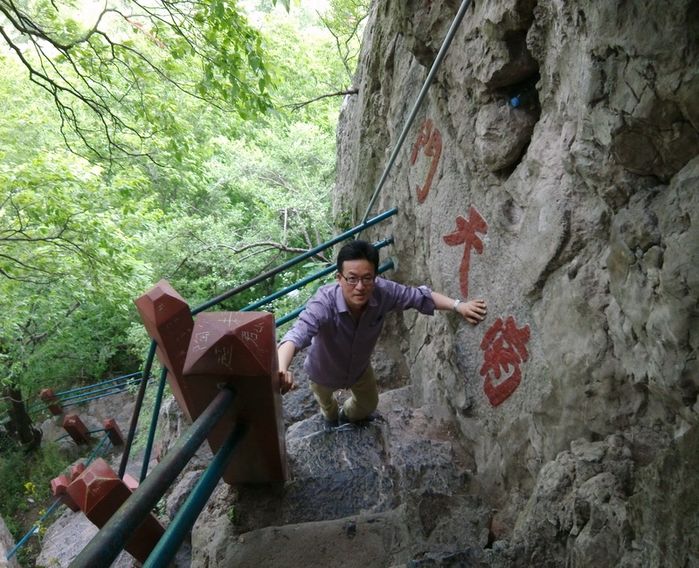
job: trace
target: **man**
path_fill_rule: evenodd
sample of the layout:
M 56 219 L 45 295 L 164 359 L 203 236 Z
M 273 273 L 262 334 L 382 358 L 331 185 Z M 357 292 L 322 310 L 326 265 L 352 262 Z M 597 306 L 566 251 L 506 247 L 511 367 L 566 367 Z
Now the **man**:
M 323 416 L 328 423 L 361 421 L 369 417 L 378 405 L 378 391 L 375 376 L 370 364 L 370 358 L 382 328 L 385 313 L 413 308 L 429 316 L 436 310 L 453 310 L 474 326 L 484 319 L 486 314 L 486 302 L 480 299 L 468 301 L 450 298 L 423 286 L 417 288 L 406 286 L 377 277 L 379 254 L 369 242 L 356 240 L 344 245 L 337 256 L 337 283 L 322 286 L 309 301 L 293 328 L 285 334 L 278 348 L 279 370 L 283 394 L 294 387 L 293 377 L 288 369 L 296 352 L 311 345 L 304 366 L 311 380 L 310 388 L 319 404 Z M 353 395 L 339 408 L 333 394 L 338 389 L 349 389 Z

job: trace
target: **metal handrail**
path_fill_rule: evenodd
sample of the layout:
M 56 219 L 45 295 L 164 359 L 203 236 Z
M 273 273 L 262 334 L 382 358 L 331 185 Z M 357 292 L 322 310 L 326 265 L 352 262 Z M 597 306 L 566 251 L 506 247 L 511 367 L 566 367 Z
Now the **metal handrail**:
M 38 533 L 43 523 L 62 503 L 62 498 L 58 497 L 41 516 L 31 528 L 15 545 L 5 556 L 8 561 L 16 554 L 33 535 Z M 86 460 L 85 465 L 89 465 L 100 453 L 105 453 L 108 449 L 110 444 L 108 435 L 105 435 Z
M 193 454 L 196 448 L 186 458 L 175 474 L 171 476 L 172 466 L 166 467 L 163 474 L 163 466 L 174 453 L 184 456 L 179 443 L 172 449 L 150 475 L 146 476 L 148 459 L 144 459 L 141 475 L 142 484 L 134 495 L 124 504 L 81 553 L 71 566 L 108 566 L 119 553 L 126 541 L 124 533 L 130 531 L 142 521 Z M 220 303 L 245 290 L 294 266 L 330 247 L 357 234 L 362 230 L 397 214 L 397 208 L 393 208 L 292 259 L 276 268 L 256 277 L 237 287 L 191 310 L 192 316 Z M 157 346 L 153 340 L 142 374 L 141 387 L 138 394 L 118 474 L 120 478 L 124 476 L 142 405 L 146 387 L 148 383 Z M 245 308 L 248 311 L 270 302 L 302 286 L 331 272 L 336 268 L 331 266 L 305 278 L 291 287 L 271 295 Z M 167 369 L 163 369 L 157 403 L 154 408 L 149 435 L 149 446 L 154 435 Z M 197 425 L 198 435 L 206 436 L 213 423 L 206 430 L 202 430 L 199 424 L 202 414 L 189 431 Z M 378 268 L 380 273 L 393 267 L 393 262 L 389 261 Z M 390 238 L 375 244 L 378 249 L 391 243 L 394 239 Z M 155 496 L 155 487 L 164 486 L 159 496 Z M 217 401 L 213 401 L 204 414 L 208 414 Z M 212 481 L 202 481 L 204 488 Z M 195 519 L 201 509 L 193 513 Z M 227 459 L 224 452 L 220 460 Z M 293 318 L 287 314 L 285 321 Z M 302 306 L 298 311 L 299 314 L 306 306 Z M 170 552 L 158 552 L 165 555 Z
M 126 381 L 135 377 L 141 374 L 141 371 L 136 371 L 138 372 L 131 373 L 89 385 L 78 387 L 54 393 L 54 397 L 62 399 L 63 395 L 70 394 L 87 390 L 97 387 L 101 385 L 105 385 L 109 383 L 113 383 L 121 381 Z
M 146 388 L 148 384 L 157 346 L 156 342 L 152 341 L 150 345 L 149 352 L 144 366 L 142 380 L 134 407 L 129 429 L 125 443 L 125 447 L 120 464 L 118 476 L 123 479 L 127 465 L 136 430 L 141 407 L 145 396 Z
M 234 399 L 234 391 L 230 388 L 223 388 L 204 411 L 178 440 L 176 444 L 143 482 L 93 538 L 71 564 L 71 568 L 108 568 L 116 558 L 133 532 L 146 518 L 204 441 L 212 428 L 230 407 Z
M 128 379 L 124 382 L 114 385 L 104 386 L 88 391 L 72 394 L 66 397 L 59 397 L 58 400 L 64 407 L 66 402 L 74 403 L 75 400 L 88 400 L 92 399 L 92 395 L 107 393 L 114 394 L 119 394 L 127 387 L 139 383 L 142 377 L 133 377 L 135 378 Z
M 6 555 L 6 560 L 9 561 L 30 538 L 40 530 L 41 524 L 62 504 L 62 500 L 60 497 L 54 500 L 54 501 L 36 523 L 31 528 L 15 545 Z
M 168 565 L 176 554 L 183 540 L 190 531 L 215 488 L 230 460 L 232 454 L 247 430 L 247 425 L 243 423 L 238 423 L 218 451 L 210 464 L 201 476 L 175 517 L 171 522 L 144 564 L 142 568 L 157 568 Z
M 288 294 L 293 291 L 301 288 L 311 282 L 329 274 L 336 270 L 336 265 L 332 264 L 280 290 L 248 305 L 240 309 L 240 311 L 252 311 L 275 300 Z M 394 242 L 392 237 L 373 243 L 373 247 L 378 250 L 387 246 Z
M 161 375 L 154 403 L 148 437 L 144 453 L 141 473 L 140 478 L 140 482 L 143 482 L 147 474 L 152 449 L 157 428 L 159 414 L 162 403 L 162 401 L 167 375 L 167 368 L 162 368 Z
M 243 284 L 230 290 L 191 310 L 192 316 L 222 302 L 239 293 L 246 290 L 263 281 L 285 271 L 289 268 L 296 265 L 317 254 L 354 235 L 369 227 L 381 222 L 386 219 L 394 215 L 398 212 L 398 208 L 392 208 L 364 222 L 324 243 L 313 248 L 299 255 L 277 267 L 249 280 Z
M 426 78 L 406 121 L 386 166 L 372 196 L 371 197 L 362 221 L 366 220 L 382 188 L 385 183 L 412 124 L 432 82 L 438 69 L 442 62 L 457 30 L 470 4 L 470 0 L 463 0 L 461 5 L 443 41 L 439 51 Z

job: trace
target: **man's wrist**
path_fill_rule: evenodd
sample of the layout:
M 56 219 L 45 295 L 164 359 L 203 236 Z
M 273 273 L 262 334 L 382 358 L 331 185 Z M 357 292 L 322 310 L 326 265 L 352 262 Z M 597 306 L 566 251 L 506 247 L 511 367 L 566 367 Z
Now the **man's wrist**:
M 455 298 L 453 305 L 452 304 L 452 309 L 454 312 L 458 312 L 458 307 L 461 302 L 462 304 L 462 300 L 458 298 L 456 300 Z

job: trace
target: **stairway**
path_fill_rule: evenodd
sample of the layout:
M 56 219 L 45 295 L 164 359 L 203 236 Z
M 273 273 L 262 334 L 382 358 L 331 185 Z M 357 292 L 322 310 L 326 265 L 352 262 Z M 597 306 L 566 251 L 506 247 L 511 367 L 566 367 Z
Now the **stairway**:
M 285 402 L 285 416 L 311 415 L 291 423 L 286 434 L 290 479 L 284 486 L 231 487 L 220 484 L 192 532 L 192 567 L 216 566 L 297 568 L 357 566 L 383 568 L 390 566 L 477 566 L 488 540 L 488 523 L 492 512 L 476 498 L 470 480 L 471 460 L 454 435 L 449 421 L 431 418 L 429 409 L 413 407 L 410 386 L 405 386 L 381 393 L 376 419 L 364 425 L 344 425 L 328 432 L 313 402 L 304 375 L 297 370 L 296 379 L 302 385 Z

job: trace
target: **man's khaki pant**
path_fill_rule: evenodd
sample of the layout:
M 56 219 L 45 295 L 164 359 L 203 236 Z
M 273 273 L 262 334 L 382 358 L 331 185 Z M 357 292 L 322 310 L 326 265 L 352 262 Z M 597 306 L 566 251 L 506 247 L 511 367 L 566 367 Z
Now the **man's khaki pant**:
M 353 396 L 346 400 L 343 406 L 345 416 L 352 422 L 366 419 L 378 406 L 378 390 L 375 375 L 370 365 L 350 390 Z M 319 404 L 322 414 L 327 421 L 337 421 L 339 411 L 337 402 L 333 395 L 336 390 L 310 381 L 310 388 Z

